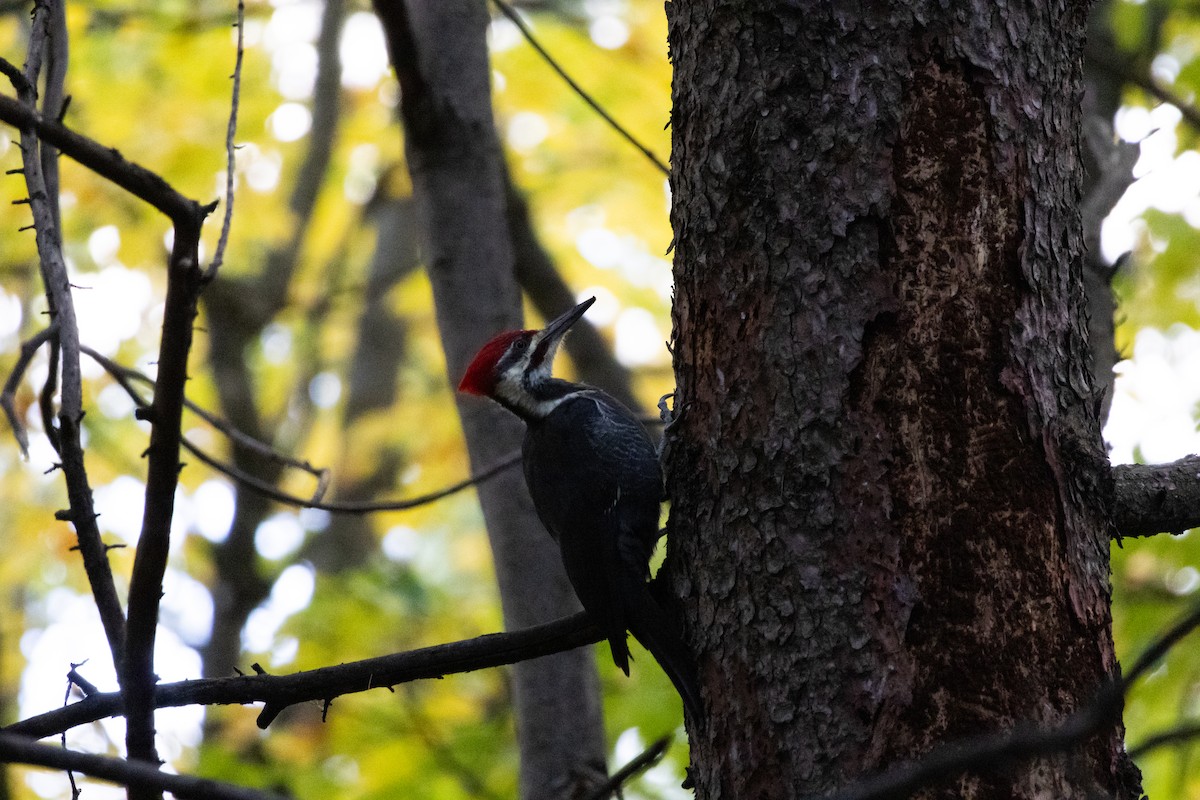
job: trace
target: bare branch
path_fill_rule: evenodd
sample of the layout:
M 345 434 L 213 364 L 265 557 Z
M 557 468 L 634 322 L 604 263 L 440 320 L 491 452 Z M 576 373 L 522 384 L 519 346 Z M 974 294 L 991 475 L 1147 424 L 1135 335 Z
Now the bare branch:
M 672 741 L 671 736 L 664 736 L 653 743 L 647 748 L 614 773 L 608 780 L 589 795 L 585 800 L 604 800 L 615 793 L 619 793 L 623 785 L 633 778 L 657 764 L 665 755 Z
M 1139 88 L 1160 101 L 1176 107 L 1187 122 L 1196 130 L 1200 130 L 1200 110 L 1186 99 L 1178 95 L 1171 89 L 1129 63 L 1123 63 L 1097 48 L 1090 46 L 1087 50 L 1087 57 L 1101 69 L 1123 81 Z
M 158 175 L 126 159 L 115 149 L 107 148 L 92 139 L 74 132 L 58 122 L 44 119 L 42 115 L 13 98 L 0 94 L 0 120 L 15 127 L 30 129 L 42 140 L 51 144 L 84 166 L 153 206 L 176 222 L 193 218 L 202 208 L 197 202 L 183 196 Z
M 14 405 L 15 393 L 33 356 L 42 345 L 57 334 L 57 322 L 52 324 L 36 334 L 20 346 L 18 359 L 9 376 L 0 395 L 0 406 L 4 410 L 24 458 L 28 458 L 28 437 L 23 423 L 17 415 Z
M 41 104 L 42 114 L 61 121 L 69 100 L 64 94 L 65 77 L 68 64 L 68 34 L 66 22 L 65 0 L 54 0 L 46 3 L 46 28 L 45 51 L 46 72 L 44 82 L 44 93 Z M 52 145 L 43 143 L 40 148 L 42 171 L 47 189 L 47 199 L 57 246 L 62 247 L 61 218 L 59 199 L 59 175 L 58 152 Z
M 189 444 L 189 449 L 201 460 L 259 494 L 285 504 L 303 508 L 309 508 L 337 513 L 354 514 L 408 510 L 427 505 L 481 483 L 520 463 L 521 453 L 515 452 L 489 467 L 462 480 L 437 490 L 410 498 L 399 500 L 369 501 L 323 501 L 316 499 L 306 499 L 281 491 L 271 484 L 230 465 L 221 463 Z
M 216 275 L 223 261 L 232 221 L 235 187 L 235 141 L 240 95 L 240 88 L 244 50 L 244 27 L 245 11 L 244 0 L 239 0 L 237 8 L 237 18 L 234 26 L 237 31 L 235 68 L 232 77 L 232 92 L 231 105 L 226 137 L 227 172 L 226 177 L 225 207 L 221 230 L 213 258 L 205 273 L 204 281 L 211 281 Z
M 609 114 L 589 93 L 584 90 L 546 50 L 534 36 L 517 11 L 504 0 L 493 0 L 498 9 L 515 25 L 531 46 L 583 101 L 589 105 L 614 130 L 636 148 L 665 175 L 670 175 L 670 168 Z
M 471 639 L 281 676 L 264 674 L 188 681 L 158 685 L 153 690 L 153 703 L 157 708 L 198 705 L 265 703 L 258 724 L 265 729 L 285 707 L 299 703 L 330 700 L 342 695 L 393 686 L 402 683 L 511 664 L 576 648 L 600 641 L 600 633 L 583 612 L 551 622 L 517 631 L 489 634 Z M 37 738 L 52 736 L 74 727 L 123 713 L 120 693 L 94 694 L 70 706 L 21 721 L 2 729 L 6 732 Z
M 128 590 L 128 618 L 122 687 L 127 721 L 126 744 L 129 757 L 154 763 L 158 761 L 155 745 L 153 687 L 157 680 L 152 664 L 163 582 L 169 550 L 170 532 L 180 468 L 181 426 L 188 366 L 198 300 L 205 278 L 199 263 L 198 249 L 202 222 L 211 208 L 192 202 L 190 217 L 174 219 L 174 239 L 167 266 L 168 283 L 165 301 L 153 403 L 144 415 L 151 423 L 143 519 Z M 143 800 L 154 800 L 149 794 Z
M 0 732 L 0 761 L 40 766 L 56 770 L 72 770 L 106 781 L 129 787 L 150 790 L 157 793 L 170 790 L 178 798 L 195 798 L 199 800 L 284 800 L 279 795 L 206 779 L 165 773 L 152 766 L 117 758 L 88 754 L 40 744 L 28 738 L 9 732 Z
M 61 360 L 61 347 L 57 335 L 51 339 L 46 380 L 39 394 L 38 404 L 44 432 L 56 453 L 61 453 L 61 443 L 55 420 L 55 399 L 58 389 L 58 377 Z
M 271 461 L 305 471 L 318 479 L 319 485 L 313 499 L 321 498 L 329 481 L 329 469 L 313 467 L 308 461 L 295 458 L 244 433 L 228 422 L 202 407 L 185 398 L 183 403 L 187 409 L 196 414 L 239 446 L 256 453 Z M 151 404 L 130 384 L 131 379 L 152 386 L 155 381 L 140 371 L 120 364 L 104 356 L 90 347 L 83 346 L 82 351 L 103 367 L 118 383 L 139 408 L 148 408 Z M 235 469 L 219 464 L 212 464 L 206 459 L 207 463 L 223 472 Z M 194 445 L 184 442 L 188 450 L 202 456 Z
M 1163 532 L 1178 533 L 1200 525 L 1200 456 L 1192 455 L 1171 463 L 1158 465 L 1120 465 L 1113 467 L 1114 489 L 1114 519 L 1117 532 L 1120 536 L 1131 537 L 1149 536 Z
M 116 672 L 121 675 L 121 659 L 125 638 L 125 621 L 96 519 L 79 430 L 83 418 L 79 331 L 66 267 L 55 226 L 56 198 L 52 198 L 42 170 L 41 145 L 36 130 L 36 86 L 53 13 L 48 2 L 35 5 L 25 72 L 19 73 L 10 66 L 3 69 L 17 88 L 20 100 L 0 97 L 22 111 L 25 119 L 20 126 L 22 166 L 34 222 L 41 274 L 53 325 L 57 328 L 51 358 L 51 372 L 40 401 L 46 429 L 59 454 L 67 488 L 70 510 L 56 515 L 73 523 L 84 566 L 111 650 Z M 58 378 L 61 365 L 61 401 L 56 432 L 53 423 L 53 384 Z
M 284 492 L 271 483 L 212 456 L 186 438 L 181 436 L 181 445 L 204 463 L 261 495 L 289 505 L 338 513 L 361 514 L 383 511 L 403 511 L 426 505 L 481 483 L 518 463 L 521 458 L 520 452 L 512 453 L 493 465 L 467 478 L 432 492 L 401 500 L 379 501 L 322 501 L 331 477 L 328 469 L 313 467 L 309 462 L 294 458 L 247 435 L 216 415 L 185 399 L 185 406 L 242 446 L 278 463 L 304 470 L 318 478 L 318 486 L 312 497 L 307 499 Z M 148 383 L 152 380 L 138 371 L 119 364 L 84 345 L 81 349 L 108 371 L 141 410 L 151 406 L 130 383 L 131 378 Z
M 121 670 L 126 722 L 127 757 L 157 764 L 152 693 L 157 678 L 154 673 L 153 656 L 164 575 L 169 551 L 169 538 L 180 465 L 181 425 L 189 358 L 199 295 L 206 281 L 198 260 L 201 225 L 216 204 L 204 206 L 177 193 L 155 174 L 149 184 L 155 190 L 145 197 L 137 192 L 146 188 L 145 182 L 127 186 L 133 167 L 115 154 L 122 166 L 113 181 L 158 206 L 172 218 L 174 237 L 167 265 L 167 284 L 153 403 L 141 417 L 151 422 L 143 519 L 129 584 L 125 647 Z M 155 800 L 161 794 L 142 789 L 130 792 L 131 800 Z M 59 145 L 70 155 L 76 155 L 65 145 Z
M 1200 723 L 1194 722 L 1189 722 L 1173 728 L 1154 734 L 1136 746 L 1128 750 L 1129 757 L 1135 761 L 1152 751 L 1163 747 L 1192 742 L 1200 737 Z

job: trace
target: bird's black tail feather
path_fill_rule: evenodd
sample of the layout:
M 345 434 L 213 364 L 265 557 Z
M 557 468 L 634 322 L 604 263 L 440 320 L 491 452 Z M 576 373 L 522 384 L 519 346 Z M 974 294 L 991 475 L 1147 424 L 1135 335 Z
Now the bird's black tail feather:
M 627 616 L 626 622 L 631 633 L 655 658 L 674 685 L 682 700 L 687 714 L 695 726 L 703 729 L 705 718 L 693 655 L 684 643 L 674 623 L 650 593 L 648 584 L 629 574 L 627 578 L 630 584 L 625 596 L 634 599 L 626 610 Z

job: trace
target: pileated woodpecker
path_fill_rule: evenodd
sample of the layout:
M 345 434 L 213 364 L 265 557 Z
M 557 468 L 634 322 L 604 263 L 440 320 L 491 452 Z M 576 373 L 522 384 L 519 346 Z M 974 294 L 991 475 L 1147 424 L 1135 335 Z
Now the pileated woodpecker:
M 656 450 L 641 424 L 627 408 L 601 390 L 551 377 L 553 359 L 563 336 L 596 300 L 592 297 L 549 323 L 542 331 L 524 330 L 501 333 L 484 345 L 468 368 L 458 390 L 490 398 L 527 422 L 523 453 L 525 478 L 539 518 L 559 545 L 567 574 L 582 605 L 607 637 L 615 664 L 629 675 L 628 630 L 650 651 L 674 683 L 694 724 L 703 725 L 702 708 L 692 658 L 670 619 L 648 591 L 649 561 L 657 540 L 662 484 Z

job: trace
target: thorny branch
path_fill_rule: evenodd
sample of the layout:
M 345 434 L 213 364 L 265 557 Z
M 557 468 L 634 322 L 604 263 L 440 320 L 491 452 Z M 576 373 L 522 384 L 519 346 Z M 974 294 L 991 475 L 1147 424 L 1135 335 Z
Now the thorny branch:
M 526 660 L 599 641 L 599 632 L 582 613 L 550 623 L 516 632 L 491 634 L 457 642 L 283 676 L 262 674 L 164 684 L 155 687 L 153 703 L 157 707 L 265 702 L 258 724 L 265 728 L 289 705 L 322 700 L 326 705 L 336 696 L 426 678 L 432 678 Z M 1061 752 L 1082 742 L 1118 718 L 1126 691 L 1178 642 L 1200 626 L 1200 607 L 1196 607 L 1146 650 L 1123 678 L 1117 677 L 1101 688 L 1089 704 L 1067 718 L 1061 726 L 1049 729 L 1029 725 L 948 744 L 920 760 L 826 796 L 842 800 L 869 800 L 905 796 L 928 784 L 974 768 L 993 768 L 1016 760 Z M 122 703 L 119 693 L 92 694 L 78 703 L 7 726 L 0 735 L 17 734 L 37 739 L 121 713 Z M 1153 739 L 1143 747 L 1159 746 L 1187 735 L 1181 731 Z
M 530 45 L 585 103 L 591 107 L 611 128 L 637 149 L 664 174 L 669 175 L 671 169 L 614 118 L 585 90 L 569 75 L 561 65 L 539 42 L 516 10 L 504 0 L 493 0 L 498 9 L 514 24 Z
M 51 357 L 51 374 L 41 400 L 44 422 L 61 460 L 69 501 L 69 510 L 56 515 L 73 523 L 84 566 L 119 676 L 125 638 L 125 620 L 96 520 L 79 428 L 83 417 L 79 333 L 66 265 L 59 245 L 60 237 L 56 228 L 57 200 L 46 180 L 37 128 L 37 85 L 45 51 L 59 52 L 57 63 L 61 66 L 64 48 L 48 43 L 51 38 L 65 36 L 61 15 L 54 10 L 55 2 L 36 4 L 29 37 L 28 54 L 24 72 L 0 59 L 1 70 L 11 79 L 20 99 L 0 98 L 20 111 L 19 131 L 22 165 L 34 227 L 42 279 L 55 332 Z M 57 431 L 53 425 L 52 384 L 57 380 L 61 366 L 61 402 L 57 416 Z M 61 79 L 60 68 L 47 78 L 51 84 Z M 61 89 L 49 89 L 48 95 L 61 95 Z
M 167 790 L 179 798 L 194 798 L 198 800 L 284 800 L 280 795 L 211 780 L 162 772 L 155 766 L 117 758 L 83 753 L 41 744 L 21 735 L 0 731 L 0 762 L 28 764 L 58 770 L 72 770 L 106 781 L 159 794 Z
M 198 253 L 202 222 L 213 207 L 188 201 L 188 214 L 173 218 L 174 237 L 167 265 L 167 284 L 153 403 L 141 416 L 152 424 L 149 446 L 143 520 L 129 583 L 127 632 L 122 689 L 125 704 L 127 752 L 130 758 L 156 763 L 153 692 L 155 682 L 153 659 L 163 578 L 167 562 L 176 488 L 180 469 L 181 425 L 188 366 L 198 299 L 205 280 Z M 131 800 L 156 800 L 156 793 L 131 793 Z
M 65 36 L 65 29 L 50 31 L 52 22 L 63 17 L 52 13 L 52 3 L 36 4 L 26 70 L 20 74 L 9 62 L 0 61 L 0 70 L 12 79 L 19 99 L 0 96 L 0 119 L 21 129 L 23 165 L 52 318 L 58 323 L 57 342 L 62 351 L 62 402 L 58 438 L 72 508 L 67 517 L 75 524 L 85 564 L 125 691 L 130 757 L 157 761 L 153 743 L 153 707 L 145 702 L 154 683 L 152 653 L 178 468 L 179 430 L 187 362 L 201 274 L 197 261 L 200 225 L 212 208 L 183 197 L 159 176 L 126 160 L 118 153 L 45 118 L 36 108 L 36 87 L 42 55 L 50 35 Z M 48 142 L 90 169 L 166 213 L 174 223 L 175 239 L 168 267 L 168 287 L 155 398 L 150 414 L 154 425 L 150 444 L 145 516 L 129 592 L 130 621 L 124 621 L 95 519 L 78 436 L 82 414 L 78 331 L 50 195 L 43 172 L 40 141 Z M 57 49 L 57 73 L 65 68 L 65 48 Z
M 228 465 L 219 463 L 199 451 L 193 451 L 202 460 L 261 495 L 292 506 L 328 511 L 334 513 L 358 514 L 408 510 L 429 504 L 479 484 L 499 474 L 520 462 L 522 454 L 516 452 L 473 475 L 435 491 L 402 500 L 368 501 L 324 501 L 316 499 L 306 499 L 289 494 L 268 483 Z
M 548 623 L 517 631 L 489 634 L 470 639 L 281 676 L 261 674 L 160 684 L 153 689 L 152 702 L 156 708 L 195 705 L 265 703 L 257 723 L 264 729 L 288 706 L 304 702 L 329 701 L 341 695 L 392 686 L 419 679 L 442 678 L 446 675 L 505 665 L 571 649 L 599 641 L 600 632 L 583 612 Z M 20 721 L 2 730 L 36 739 L 58 734 L 64 730 L 123 713 L 120 693 L 94 694 L 70 706 Z
M 80 164 L 151 205 L 175 221 L 189 219 L 202 207 L 195 201 L 183 196 L 158 175 L 139 165 L 124 158 L 118 150 L 106 147 L 91 139 L 73 131 L 57 121 L 48 120 L 16 99 L 0 94 L 0 120 L 15 127 L 29 129 L 40 139 L 53 145 Z

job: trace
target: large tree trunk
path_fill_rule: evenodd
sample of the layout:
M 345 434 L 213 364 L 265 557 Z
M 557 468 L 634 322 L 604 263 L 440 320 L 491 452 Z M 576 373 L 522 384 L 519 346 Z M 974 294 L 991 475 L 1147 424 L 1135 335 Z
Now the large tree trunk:
M 1117 668 L 1110 636 L 1107 473 L 1089 368 L 1081 286 L 1082 244 L 1079 222 L 1079 63 L 1087 4 L 1052 0 L 844 3 L 669 2 L 674 81 L 672 215 L 676 238 L 675 363 L 682 420 L 672 429 L 670 563 L 707 693 L 710 723 L 693 744 L 694 773 L 701 798 L 789 798 L 838 786 L 956 739 L 1029 721 L 1050 727 L 1084 705 Z M 944 797 L 1137 797 L 1137 784 L 1118 727 L 1090 740 L 1074 758 L 1041 758 L 1012 769 L 965 775 L 929 791 Z
M 506 219 L 505 179 L 499 145 L 493 125 L 485 30 L 488 19 L 483 0 L 376 0 L 375 7 L 387 34 L 390 52 L 401 86 L 406 152 L 428 244 L 426 256 L 447 367 L 455 384 L 478 349 L 498 331 L 520 327 L 521 307 Z M 518 664 L 514 668 L 514 692 L 521 759 L 521 799 L 532 800 L 585 796 L 593 785 L 603 781 L 605 746 L 600 714 L 598 678 L 590 647 Z M 494 556 L 506 628 L 516 629 L 555 619 L 579 609 L 556 547 L 537 518 L 519 470 L 509 470 L 477 487 Z M 524 427 L 518 419 L 494 404 L 458 397 L 458 407 L 474 471 L 489 467 L 520 448 Z

